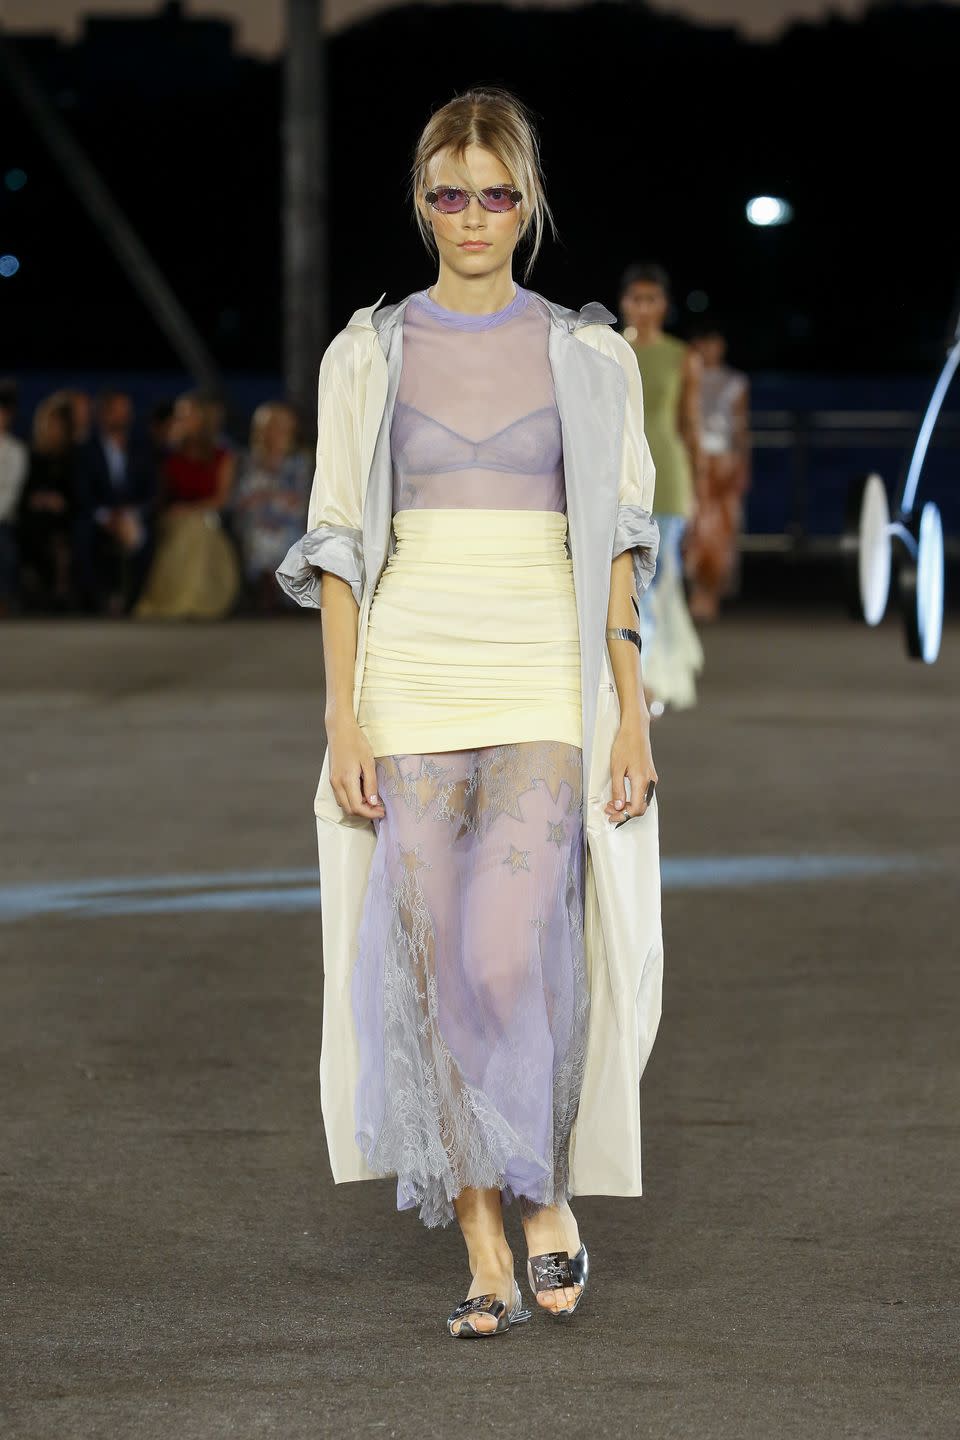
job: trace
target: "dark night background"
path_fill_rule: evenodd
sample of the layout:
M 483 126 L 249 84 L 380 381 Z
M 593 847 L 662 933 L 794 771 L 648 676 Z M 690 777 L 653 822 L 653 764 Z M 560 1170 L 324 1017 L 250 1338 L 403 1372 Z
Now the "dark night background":
M 700 289 L 729 329 L 736 361 L 750 371 L 929 376 L 940 364 L 958 276 L 950 172 L 960 11 L 936 6 L 875 5 L 862 20 L 795 25 L 776 43 L 749 43 L 732 29 L 710 28 L 648 11 L 643 4 L 596 4 L 573 12 L 410 6 L 355 25 L 329 41 L 331 324 L 339 329 L 354 308 L 431 283 L 434 273 L 410 220 L 404 189 L 411 147 L 430 110 L 470 83 L 502 83 L 514 89 L 540 116 L 547 183 L 562 238 L 547 244 L 528 284 L 569 305 L 599 299 L 615 309 L 617 277 L 631 258 L 658 256 L 675 275 L 679 329 L 689 317 L 683 298 Z M 151 18 L 92 18 L 76 46 L 40 34 L 15 41 L 121 202 L 228 372 L 277 373 L 281 362 L 281 64 L 237 55 L 227 22 L 181 18 L 175 5 Z M 0 188 L 0 251 L 18 256 L 20 272 L 2 282 L 2 369 L 20 371 L 55 367 L 167 369 L 176 359 L 20 112 L 9 98 L 0 101 L 1 174 L 20 166 L 29 178 L 20 192 Z M 777 230 L 756 230 L 744 220 L 744 201 L 765 191 L 787 197 L 796 209 L 793 224 Z

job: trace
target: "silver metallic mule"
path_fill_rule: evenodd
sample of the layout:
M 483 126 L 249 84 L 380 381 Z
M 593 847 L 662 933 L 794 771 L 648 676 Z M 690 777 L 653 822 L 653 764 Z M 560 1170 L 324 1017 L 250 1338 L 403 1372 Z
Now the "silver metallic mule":
M 513 1305 L 509 1312 L 503 1301 L 493 1293 L 486 1294 L 462 1301 L 448 1317 L 447 1326 L 450 1334 L 455 1338 L 484 1338 L 506 1332 L 511 1326 L 524 1323 L 531 1318 L 531 1311 L 523 1308 L 522 1297 L 515 1279 L 513 1285 Z M 464 1317 L 472 1313 L 493 1315 L 496 1319 L 496 1327 L 492 1329 L 477 1329 Z M 458 1330 L 453 1330 L 454 1322 L 463 1320 Z
M 588 1278 L 588 1253 L 583 1244 L 572 1258 L 561 1252 L 553 1252 L 530 1257 L 527 1263 L 527 1274 L 529 1285 L 535 1297 L 541 1292 L 571 1287 L 577 1284 L 581 1287 L 572 1305 L 560 1309 L 538 1306 L 545 1314 L 558 1321 L 565 1321 L 570 1319 L 583 1298 Z

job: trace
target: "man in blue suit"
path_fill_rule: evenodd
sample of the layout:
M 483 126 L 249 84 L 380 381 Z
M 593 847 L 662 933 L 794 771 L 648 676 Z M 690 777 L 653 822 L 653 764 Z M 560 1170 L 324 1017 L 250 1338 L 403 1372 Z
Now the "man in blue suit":
M 115 615 L 128 612 L 136 600 L 148 568 L 151 550 L 152 525 L 158 490 L 157 460 L 149 447 L 133 440 L 133 406 L 129 394 L 111 388 L 98 395 L 95 426 L 89 440 L 77 450 L 75 477 L 76 535 L 76 572 L 83 602 L 88 609 Z

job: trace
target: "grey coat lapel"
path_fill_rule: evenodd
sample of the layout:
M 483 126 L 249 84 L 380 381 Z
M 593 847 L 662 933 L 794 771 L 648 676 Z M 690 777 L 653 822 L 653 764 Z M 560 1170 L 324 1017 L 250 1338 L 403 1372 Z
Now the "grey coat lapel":
M 553 317 L 548 344 L 556 397 L 561 420 L 569 539 L 573 568 L 580 641 L 583 776 L 584 808 L 587 802 L 592 755 L 618 501 L 626 388 L 620 364 L 575 338 L 575 330 L 587 323 L 612 323 L 616 316 L 596 301 L 577 312 L 558 306 L 540 296 Z
M 392 514 L 393 470 L 390 446 L 390 429 L 402 367 L 403 328 L 402 318 L 408 298 L 375 310 L 371 318 L 385 356 L 388 376 L 386 400 L 366 486 L 363 511 L 363 542 L 366 582 L 371 598 L 392 544 Z

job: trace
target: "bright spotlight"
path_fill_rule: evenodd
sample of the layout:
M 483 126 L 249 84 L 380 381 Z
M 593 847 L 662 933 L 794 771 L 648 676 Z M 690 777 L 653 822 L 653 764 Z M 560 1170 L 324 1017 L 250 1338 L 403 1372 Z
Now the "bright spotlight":
M 19 261 L 16 256 L 9 254 L 0 255 L 0 277 L 6 278 L 15 274 L 19 268 Z
M 787 224 L 793 218 L 793 208 L 785 199 L 765 195 L 751 198 L 746 206 L 746 217 L 751 224 L 761 227 L 772 227 Z

